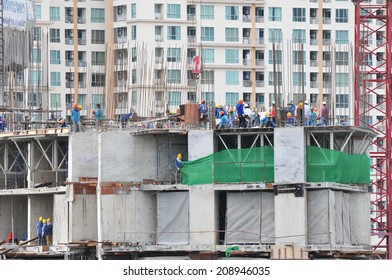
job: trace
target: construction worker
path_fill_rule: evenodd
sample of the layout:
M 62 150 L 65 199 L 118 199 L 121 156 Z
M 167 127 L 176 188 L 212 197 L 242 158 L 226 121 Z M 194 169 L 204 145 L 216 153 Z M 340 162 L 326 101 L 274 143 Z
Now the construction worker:
M 125 127 L 126 129 L 126 125 L 128 121 L 128 120 L 132 118 L 133 114 L 131 112 L 123 115 L 122 116 L 120 120 L 122 125 L 123 130 Z
M 220 112 L 220 116 L 221 122 L 220 120 L 219 127 L 220 129 L 225 128 L 227 128 L 229 125 L 229 121 L 227 116 L 224 111 L 222 111 Z
M 73 126 L 73 131 L 75 132 L 79 132 L 80 128 L 80 111 L 79 107 L 77 103 L 74 103 L 72 113 L 72 117 L 71 115 Z
M 239 127 L 242 128 L 246 127 L 246 123 L 244 113 L 244 109 L 243 100 L 239 100 L 236 106 L 237 115 L 239 119 Z
M 326 103 L 324 100 L 322 103 L 321 114 L 320 123 L 321 121 L 321 126 L 327 126 L 329 121 L 329 117 L 328 106 L 327 108 Z
M 102 125 L 103 116 L 103 112 L 102 111 L 101 106 L 100 104 L 96 104 L 96 111 L 93 111 L 93 115 L 95 115 L 96 121 L 96 126 L 99 127 Z
M 43 245 L 42 239 L 42 235 L 43 221 L 43 217 L 41 217 L 43 216 L 39 217 L 39 220 L 36 225 L 38 240 L 38 244 L 39 246 Z
M 181 168 L 183 167 L 182 160 L 182 155 L 180 152 L 177 156 L 175 163 L 176 167 L 176 183 L 182 182 L 181 181 Z
M 46 244 L 49 246 L 53 245 L 52 244 L 52 239 L 53 227 L 51 221 L 51 219 L 49 218 L 47 218 L 46 236 Z
M 297 120 L 297 124 L 298 126 L 302 126 L 303 124 L 303 103 L 302 101 L 298 101 L 300 102 L 298 103 L 296 108 L 297 118 L 296 118 Z
M 311 109 L 307 100 L 305 102 L 304 109 L 305 125 L 306 126 L 311 126 L 312 123 L 311 118 Z
M 201 99 L 201 104 L 199 106 L 199 111 L 201 115 L 200 116 L 201 123 L 202 123 L 206 126 L 207 126 L 208 114 L 208 107 L 204 98 L 202 101 Z
M 42 245 L 47 245 L 46 241 L 47 231 L 47 223 L 46 219 L 43 219 L 42 222 L 43 224 L 41 236 L 43 237 L 41 237 L 42 241 Z
M 276 122 L 276 111 L 275 102 L 273 101 L 270 109 L 270 113 L 269 116 L 271 121 L 275 124 Z

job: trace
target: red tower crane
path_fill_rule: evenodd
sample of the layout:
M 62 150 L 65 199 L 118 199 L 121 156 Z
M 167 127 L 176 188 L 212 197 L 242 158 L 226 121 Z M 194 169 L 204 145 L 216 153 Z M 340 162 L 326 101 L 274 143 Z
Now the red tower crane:
M 392 18 L 392 0 L 378 0 L 374 3 L 362 0 L 352 0 L 355 6 L 355 42 L 354 69 L 355 73 L 354 90 L 355 99 L 354 103 L 355 125 L 372 128 L 378 133 L 378 137 L 373 140 L 370 155 L 372 159 L 371 166 L 373 170 L 371 181 L 372 193 L 372 236 L 379 236 L 379 242 L 373 248 L 386 250 L 386 259 L 392 259 L 392 189 L 391 166 L 391 87 L 392 82 L 391 78 Z M 372 43 L 372 39 L 376 39 L 376 44 Z

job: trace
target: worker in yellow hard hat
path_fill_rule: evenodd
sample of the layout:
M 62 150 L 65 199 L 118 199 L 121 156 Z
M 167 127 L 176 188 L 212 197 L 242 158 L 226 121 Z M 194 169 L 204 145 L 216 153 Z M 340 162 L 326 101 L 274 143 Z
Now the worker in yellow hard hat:
M 40 246 L 43 245 L 42 238 L 43 221 L 44 220 L 42 216 L 38 218 L 40 219 L 39 220 L 36 225 L 38 241 L 38 245 Z
M 181 168 L 183 167 L 182 158 L 182 154 L 180 153 L 178 153 L 175 163 L 176 167 L 176 183 L 180 183 L 181 181 Z
M 45 232 L 46 238 L 46 243 L 48 246 L 52 245 L 52 237 L 53 229 L 52 225 L 51 220 L 50 218 L 47 218 L 47 225 L 45 231 L 46 229 L 46 234 Z
M 46 238 L 48 229 L 47 226 L 48 228 L 47 224 L 47 220 L 45 219 L 43 219 L 42 236 L 42 245 L 47 245 Z
M 76 103 L 75 103 L 73 108 L 71 117 L 72 121 L 72 131 L 75 132 L 79 132 L 80 128 L 80 111 L 82 107 Z M 76 104 L 76 107 L 75 105 Z

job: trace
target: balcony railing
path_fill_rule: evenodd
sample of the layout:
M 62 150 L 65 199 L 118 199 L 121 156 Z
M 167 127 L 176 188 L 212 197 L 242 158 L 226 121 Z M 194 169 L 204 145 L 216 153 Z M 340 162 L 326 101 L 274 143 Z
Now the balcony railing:
M 323 67 L 330 67 L 331 65 L 331 61 L 329 60 L 323 60 Z
M 73 23 L 73 16 L 65 16 L 65 23 Z
M 310 39 L 310 45 L 318 45 L 318 40 L 316 39 Z
M 187 39 L 189 43 L 195 43 L 196 41 L 196 37 L 194 36 L 188 36 Z
M 65 44 L 68 45 L 73 45 L 74 43 L 74 42 L 73 38 L 65 38 Z
M 249 15 L 243 15 L 243 22 L 251 22 L 251 16 Z
M 316 81 L 311 81 L 310 84 L 310 88 L 318 88 L 318 82 Z
M 163 14 L 161 13 L 155 13 L 155 18 L 154 16 L 155 20 L 162 20 L 163 18 Z
M 310 24 L 317 24 L 318 22 L 318 21 L 317 17 L 311 17 L 310 20 Z
M 323 24 L 331 24 L 331 18 L 323 18 Z
M 265 40 L 264 42 L 264 37 L 257 37 L 256 39 L 256 43 L 260 44 L 264 44 Z
M 78 24 L 85 24 L 86 22 L 86 18 L 84 17 L 78 17 Z
M 265 64 L 265 63 L 264 59 L 256 59 L 256 65 L 259 66 L 264 66 Z
M 159 57 L 155 57 L 155 63 L 161 64 L 162 62 L 163 64 L 163 57 L 161 56 L 157 56 Z
M 243 37 L 243 44 L 251 44 L 251 40 L 250 37 Z
M 326 46 L 330 46 L 331 44 L 331 39 L 323 39 L 323 45 Z
M 252 81 L 250 80 L 243 80 L 243 86 L 246 87 L 251 87 L 252 85 Z
M 256 87 L 264 87 L 265 86 L 265 82 L 262 80 L 256 80 Z
M 155 41 L 158 42 L 162 42 L 163 40 L 163 36 L 161 35 L 155 35 Z
M 86 39 L 80 38 L 78 40 L 78 44 L 81 45 L 86 45 Z
M 316 60 L 310 60 L 310 66 L 313 67 L 317 67 L 318 65 L 318 61 Z
M 190 21 L 195 21 L 196 19 L 196 15 L 194 14 L 187 14 L 187 20 Z
M 264 17 L 262 16 L 256 16 L 256 22 L 261 23 L 265 22 L 264 21 Z
M 251 65 L 252 63 L 251 59 L 243 59 L 243 65 Z

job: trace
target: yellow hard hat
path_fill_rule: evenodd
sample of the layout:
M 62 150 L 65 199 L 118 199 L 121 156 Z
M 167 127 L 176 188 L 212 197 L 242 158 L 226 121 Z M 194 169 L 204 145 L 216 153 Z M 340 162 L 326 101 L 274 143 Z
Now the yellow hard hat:
M 39 221 L 42 221 L 43 219 L 43 217 L 41 215 L 39 218 Z
M 267 113 L 266 111 L 265 116 L 268 117 L 269 115 L 268 111 Z
M 52 221 L 51 220 L 50 218 L 47 218 L 47 221 L 48 223 Z
M 78 108 L 80 110 L 82 110 L 82 105 L 79 105 Z
M 216 104 L 215 108 L 216 106 L 216 108 L 220 108 L 220 104 Z
M 46 223 L 46 219 L 43 219 L 42 221 L 45 225 Z
M 177 156 L 177 158 L 182 159 L 182 154 L 180 152 Z

